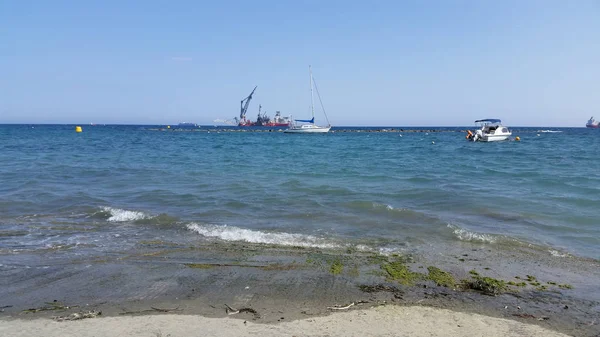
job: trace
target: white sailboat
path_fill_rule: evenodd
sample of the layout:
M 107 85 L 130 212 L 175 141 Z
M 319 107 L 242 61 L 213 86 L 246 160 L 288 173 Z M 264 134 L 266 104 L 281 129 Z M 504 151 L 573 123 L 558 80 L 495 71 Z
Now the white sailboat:
M 290 125 L 288 129 L 284 130 L 284 133 L 327 133 L 331 129 L 331 125 L 330 125 L 321 102 L 320 95 L 317 87 L 317 93 L 326 118 L 328 122 L 328 126 L 321 126 L 315 125 L 314 120 L 315 120 L 314 111 L 313 85 L 314 81 L 311 68 L 309 65 L 310 80 L 311 98 L 311 108 L 312 118 L 309 120 L 294 120 L 294 123 Z M 304 123 L 302 124 L 297 124 L 296 122 Z

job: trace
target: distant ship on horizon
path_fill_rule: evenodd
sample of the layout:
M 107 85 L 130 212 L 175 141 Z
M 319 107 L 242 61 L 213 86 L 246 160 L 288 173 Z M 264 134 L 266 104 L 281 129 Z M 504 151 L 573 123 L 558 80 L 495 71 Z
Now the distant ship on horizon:
M 257 87 L 257 85 L 248 96 L 241 101 L 240 108 L 240 113 L 239 117 L 234 118 L 236 124 L 241 127 L 250 126 L 289 126 L 291 123 L 291 117 L 282 117 L 280 111 L 276 111 L 276 115 L 272 121 L 266 112 L 262 113 L 262 107 L 260 104 L 257 118 L 256 122 L 246 118 L 246 114 L 248 109 L 249 104 Z
M 600 121 L 596 121 L 593 116 L 588 120 L 588 121 L 586 125 L 587 128 L 600 128 Z
M 195 128 L 199 127 L 198 124 L 191 122 L 180 122 L 177 127 L 180 128 Z

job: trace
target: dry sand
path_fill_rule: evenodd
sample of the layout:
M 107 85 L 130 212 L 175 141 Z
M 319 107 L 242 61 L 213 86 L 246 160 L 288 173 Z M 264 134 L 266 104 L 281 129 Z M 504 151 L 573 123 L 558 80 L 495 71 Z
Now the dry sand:
M 0 320 L 0 336 L 39 336 L 54 337 L 85 336 L 142 336 L 146 337 L 227 336 L 361 336 L 409 336 L 413 337 L 426 336 L 484 336 L 489 337 L 512 336 L 541 336 L 545 337 L 568 336 L 534 325 L 530 325 L 515 321 L 441 309 L 417 306 L 413 307 L 385 306 L 368 309 L 334 313 L 330 315 L 274 324 L 263 324 L 253 323 L 248 315 L 248 321 L 244 321 L 243 317 L 206 318 L 201 316 L 170 314 L 121 317 L 102 317 L 73 321 L 58 322 L 50 319 L 17 320 Z

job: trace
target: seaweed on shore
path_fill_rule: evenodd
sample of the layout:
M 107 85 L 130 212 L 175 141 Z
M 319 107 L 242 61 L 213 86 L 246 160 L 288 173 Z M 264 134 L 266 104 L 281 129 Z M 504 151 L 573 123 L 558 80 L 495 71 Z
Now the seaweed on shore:
M 334 261 L 333 261 L 330 266 L 329 270 L 333 275 L 337 275 L 342 273 L 344 267 L 341 261 L 339 259 Z
M 518 283 L 512 281 L 507 283 L 508 285 L 520 287 L 526 287 L 529 285 L 533 287 L 539 291 L 557 291 L 554 289 L 549 288 L 552 286 L 557 287 L 563 289 L 573 289 L 573 286 L 568 284 L 559 284 L 553 281 L 548 281 L 544 284 L 538 280 L 536 276 L 530 275 L 526 275 L 525 278 L 519 276 L 515 276 L 515 279 L 520 280 L 526 280 Z M 529 284 L 525 283 L 528 282 Z
M 351 257 L 344 255 L 317 253 L 312 253 L 307 257 L 305 262 L 305 266 L 312 266 L 317 268 L 328 272 L 334 275 L 339 275 L 343 273 L 347 267 L 349 268 L 353 266 L 351 269 L 347 269 L 347 273 L 351 276 L 358 276 L 359 274 L 358 267 L 354 259 Z M 348 263 L 349 266 L 344 264 Z
M 359 289 L 363 292 L 368 293 L 387 292 L 392 293 L 395 298 L 400 299 L 401 299 L 404 293 L 402 290 L 394 286 L 383 285 L 383 284 L 368 285 L 362 284 L 364 285 L 359 285 Z
M 486 295 L 496 296 L 507 290 L 507 286 L 505 281 L 488 277 L 484 277 L 477 275 L 478 276 L 473 276 L 474 280 L 463 280 L 463 287 L 467 289 L 471 289 L 479 291 Z
M 28 313 L 35 313 L 41 311 L 65 310 L 73 308 L 79 307 L 78 305 L 72 306 L 67 306 L 55 300 L 52 302 L 45 302 L 46 306 L 44 306 L 36 308 L 31 308 L 23 310 L 23 312 Z
M 507 281 L 507 285 L 519 287 L 524 287 L 528 285 L 524 282 L 518 282 L 518 283 L 513 281 L 509 281 L 508 283 Z
M 372 255 L 367 257 L 367 258 L 370 263 L 376 264 L 380 264 L 385 263 L 389 261 L 389 258 L 383 255 L 378 254 L 374 254 Z
M 456 282 L 454 277 L 449 273 L 438 268 L 433 266 L 430 266 L 427 268 L 429 273 L 428 278 L 433 281 L 439 286 L 449 287 L 450 288 L 455 286 Z
M 362 284 L 364 285 L 359 285 L 359 289 L 364 292 L 368 293 L 383 292 L 400 292 L 402 291 L 398 288 L 394 286 L 389 286 L 381 284 L 370 285 L 366 285 Z
M 438 286 L 453 288 L 458 285 L 458 290 L 474 290 L 486 295 L 495 296 L 505 292 L 517 292 L 525 288 L 531 287 L 538 291 L 552 291 L 551 286 L 556 286 L 562 289 L 572 289 L 573 287 L 568 284 L 560 284 L 550 281 L 543 285 L 534 275 L 527 275 L 524 277 L 515 276 L 516 281 L 507 281 L 482 275 L 477 271 L 473 269 L 468 272 L 471 278 L 470 280 L 463 280 L 458 284 L 454 277 L 451 273 L 434 266 L 427 267 L 428 274 L 412 271 L 409 265 L 409 258 L 404 256 L 394 255 L 389 257 L 378 255 L 368 257 L 369 261 L 379 263 L 380 270 L 371 270 L 366 273 L 384 277 L 389 281 L 394 281 L 402 285 L 408 286 L 412 286 L 421 281 L 433 281 Z M 361 290 L 367 292 L 371 289 L 366 286 L 361 286 Z M 491 270 L 491 268 L 483 268 L 487 270 Z
M 418 281 L 426 279 L 426 275 L 416 272 L 411 271 L 404 261 L 400 259 L 395 261 L 382 264 L 381 267 L 387 274 L 387 279 L 396 281 L 401 284 L 406 285 L 414 285 Z

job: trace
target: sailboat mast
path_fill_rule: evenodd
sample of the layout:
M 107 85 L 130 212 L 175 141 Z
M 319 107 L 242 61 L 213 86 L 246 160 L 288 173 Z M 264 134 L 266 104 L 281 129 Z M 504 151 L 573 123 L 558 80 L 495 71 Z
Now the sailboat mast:
M 314 106 L 313 89 L 313 83 L 312 70 L 310 65 L 309 64 L 310 81 L 311 99 L 311 108 L 312 118 L 314 122 Z

